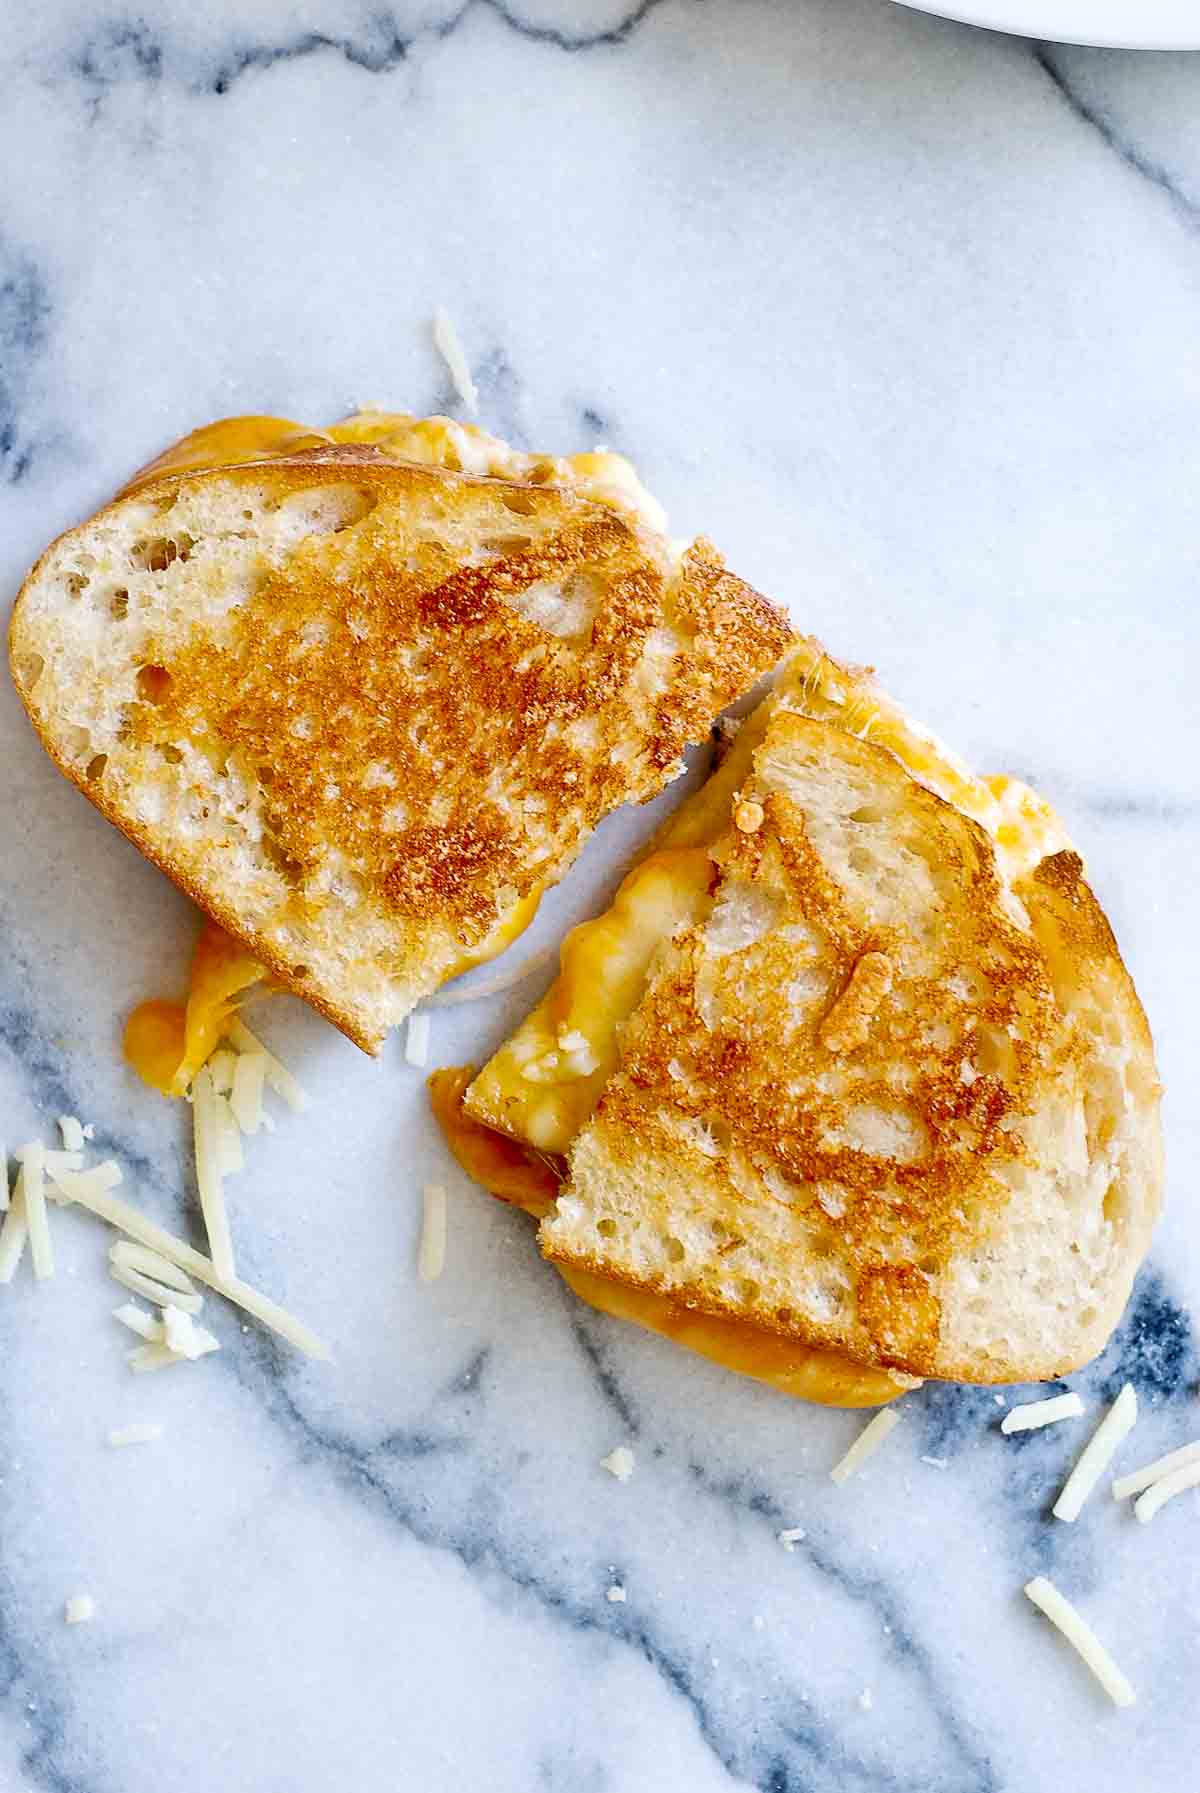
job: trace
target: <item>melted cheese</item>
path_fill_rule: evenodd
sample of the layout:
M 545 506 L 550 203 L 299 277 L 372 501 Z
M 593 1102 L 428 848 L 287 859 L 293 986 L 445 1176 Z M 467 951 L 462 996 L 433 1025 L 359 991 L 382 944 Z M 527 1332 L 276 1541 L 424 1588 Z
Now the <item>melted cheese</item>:
M 566 1169 L 503 1134 L 467 1116 L 463 1108 L 463 1097 L 473 1075 L 473 1066 L 436 1070 L 428 1079 L 431 1105 L 451 1152 L 465 1173 L 499 1199 L 515 1204 L 539 1220 L 551 1211 Z
M 190 433 L 142 468 L 123 488 L 122 497 L 165 477 L 225 466 L 269 461 L 310 450 L 339 445 L 370 445 L 389 457 L 483 477 L 503 478 L 518 483 L 566 487 L 632 514 L 658 533 L 666 532 L 666 514 L 641 482 L 627 458 L 603 449 L 564 456 L 526 454 L 475 426 L 439 416 L 425 418 L 367 408 L 321 431 L 291 420 L 255 415 L 223 419 Z
M 470 1091 L 469 1107 L 476 1117 L 544 1151 L 562 1154 L 593 1111 L 618 1059 L 621 1030 L 641 1000 L 654 957 L 665 940 L 708 913 L 713 867 L 710 850 L 728 826 L 732 802 L 753 771 L 754 754 L 763 741 L 775 700 L 771 697 L 743 722 L 725 758 L 710 778 L 687 799 L 661 829 L 644 858 L 626 875 L 608 911 L 568 933 L 561 949 L 559 975 L 542 1000 L 486 1066 Z
M 472 1088 L 471 1109 L 476 1116 L 543 1151 L 562 1153 L 588 1118 L 617 1062 L 620 1027 L 639 1002 L 652 960 L 660 945 L 680 928 L 698 920 L 707 909 L 713 868 L 706 848 L 670 847 L 651 854 L 625 878 L 608 912 L 573 929 L 562 942 L 559 978 L 511 1039 L 495 1055 Z
M 892 1399 L 912 1385 L 912 1380 L 862 1365 L 837 1352 L 809 1346 L 743 1322 L 701 1314 L 651 1290 L 633 1288 L 604 1277 L 557 1264 L 553 1266 L 578 1296 L 599 1310 L 650 1329 L 728 1369 L 766 1383 L 790 1395 L 816 1403 L 844 1407 L 876 1406 Z M 518 1205 L 539 1220 L 552 1209 L 566 1166 L 480 1122 L 465 1112 L 462 1100 L 473 1075 L 471 1066 L 436 1071 L 428 1080 L 432 1106 L 452 1154 L 466 1173 L 500 1199 Z
M 841 1407 L 876 1406 L 891 1400 L 911 1386 L 911 1380 L 899 1381 L 888 1372 L 859 1364 L 841 1353 L 803 1344 L 740 1321 L 708 1315 L 687 1308 L 654 1291 L 634 1288 L 595 1274 L 560 1265 L 554 1265 L 572 1289 L 593 1307 L 651 1330 L 732 1371 L 762 1381 L 791 1396 L 819 1404 Z
M 145 1081 L 168 1096 L 182 1096 L 217 1046 L 235 1010 L 234 996 L 266 979 L 268 972 L 225 932 L 209 921 L 203 926 L 193 954 L 190 992 L 185 1006 L 156 998 L 140 1005 L 131 1013 L 125 1029 L 123 1044 L 126 1059 Z

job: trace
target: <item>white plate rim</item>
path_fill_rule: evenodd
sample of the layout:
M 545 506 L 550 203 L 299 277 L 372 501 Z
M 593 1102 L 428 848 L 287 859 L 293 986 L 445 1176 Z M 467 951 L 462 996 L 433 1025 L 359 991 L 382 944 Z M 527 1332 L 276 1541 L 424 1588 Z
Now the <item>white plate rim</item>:
M 909 9 L 1013 35 L 1041 40 L 1103 47 L 1160 50 L 1200 50 L 1200 7 L 1188 0 L 896 0 Z

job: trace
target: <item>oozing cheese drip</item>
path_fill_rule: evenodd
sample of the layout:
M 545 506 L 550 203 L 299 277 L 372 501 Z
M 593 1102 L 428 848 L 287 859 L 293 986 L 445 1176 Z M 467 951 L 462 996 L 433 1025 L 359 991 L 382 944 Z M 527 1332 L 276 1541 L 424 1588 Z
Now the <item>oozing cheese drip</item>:
M 153 998 L 134 1009 L 126 1025 L 123 1043 L 125 1058 L 146 1082 L 167 1096 L 182 1096 L 217 1046 L 236 1007 L 233 997 L 265 980 L 269 973 L 215 923 L 204 923 L 193 954 L 189 995 L 185 1005 Z

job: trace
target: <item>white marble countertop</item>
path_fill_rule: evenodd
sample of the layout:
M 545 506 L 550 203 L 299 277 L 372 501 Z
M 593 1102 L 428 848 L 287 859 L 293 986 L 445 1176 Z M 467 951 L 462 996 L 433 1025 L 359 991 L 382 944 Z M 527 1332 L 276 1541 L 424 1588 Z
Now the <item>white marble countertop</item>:
M 738 568 L 845 655 L 875 662 L 889 686 L 981 766 L 1027 774 L 1063 807 L 1153 1019 L 1168 1093 L 1169 1206 L 1125 1324 L 1103 1361 L 1075 1379 L 1093 1406 L 1129 1375 L 1144 1398 L 1135 1461 L 1200 1433 L 1191 1309 L 1198 1299 L 1200 702 L 1200 61 L 1059 49 L 979 33 L 869 0 L 175 0 L 50 0 L 9 10 L 0 61 L 0 575 L 9 598 L 35 552 L 179 431 L 239 409 L 327 422 L 363 399 L 424 411 L 451 403 L 427 330 L 434 304 L 451 309 L 478 371 L 484 423 L 533 447 L 571 450 L 601 439 L 634 455 L 681 532 L 704 528 Z M 1140 1528 L 1102 1492 L 1072 1528 L 1044 1517 L 1079 1430 L 1001 1440 L 993 1394 L 931 1387 L 910 1398 L 886 1454 L 839 1493 L 826 1473 L 860 1421 L 794 1405 L 576 1306 L 538 1262 L 528 1227 L 449 1170 L 397 1043 L 374 1065 L 298 1004 L 278 1004 L 260 1023 L 319 1099 L 263 1142 L 230 1193 L 244 1271 L 336 1341 L 332 1366 L 306 1366 L 217 1311 L 222 1353 L 194 1368 L 142 1379 L 125 1369 L 98 1223 L 55 1215 L 59 1276 L 0 1289 L 0 1786 L 4 1793 L 316 1793 L 446 1789 L 802 1793 L 1119 1793 L 1189 1785 L 1200 1739 L 1196 1496 Z M 51 770 L 5 681 L 0 696 L 6 825 L 0 867 L 0 1128 L 12 1143 L 66 1108 L 94 1121 L 147 1211 L 194 1230 L 184 1117 L 121 1069 L 115 1043 L 130 1002 L 176 984 L 194 925 L 185 902 Z M 1031 1573 L 1050 1572 L 1109 1640 L 1142 1697 L 1117 1714 L 1019 1592 Z M 637 819 L 608 826 L 538 923 L 537 945 L 591 905 Z M 434 1169 L 450 1183 L 449 1267 L 431 1288 L 413 1277 L 420 1184 Z M 480 1053 L 530 991 L 437 1017 L 437 1059 Z M 113 1452 L 108 1428 L 158 1420 L 160 1444 Z M 597 1462 L 618 1442 L 634 1444 L 637 1474 L 621 1486 Z M 98 1602 L 93 1624 L 66 1628 L 63 1599 L 86 1588 Z

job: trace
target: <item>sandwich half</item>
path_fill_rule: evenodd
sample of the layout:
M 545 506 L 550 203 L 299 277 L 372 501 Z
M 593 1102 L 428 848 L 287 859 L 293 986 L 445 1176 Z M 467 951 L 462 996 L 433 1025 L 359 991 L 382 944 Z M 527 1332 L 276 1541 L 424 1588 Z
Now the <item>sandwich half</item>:
M 1162 1174 L 1158 1082 L 1149 1027 L 1110 930 L 1057 816 L 1025 786 L 1005 778 L 978 779 L 883 695 L 869 674 L 837 664 L 813 642 L 801 643 L 707 785 L 684 805 L 625 879 L 609 911 L 565 939 L 557 982 L 480 1074 L 439 1073 L 432 1095 L 454 1151 L 486 1187 L 540 1215 L 540 1248 L 583 1297 L 796 1394 L 841 1405 L 874 1404 L 927 1377 L 982 1383 L 1049 1379 L 1079 1366 L 1101 1350 L 1122 1312 L 1158 1212 Z
M 51 545 L 24 582 L 9 629 L 12 676 L 43 743 L 62 771 L 220 926 L 235 988 L 266 974 L 304 996 L 365 1050 L 377 1052 L 389 1028 L 441 982 L 507 946 L 607 811 L 657 794 L 717 713 L 777 662 L 792 636 L 783 614 L 729 572 L 708 542 L 671 543 L 660 511 L 622 457 L 601 452 L 559 459 L 521 454 L 469 425 L 368 411 L 321 432 L 278 418 L 236 418 L 193 433 L 138 475 L 110 506 Z

